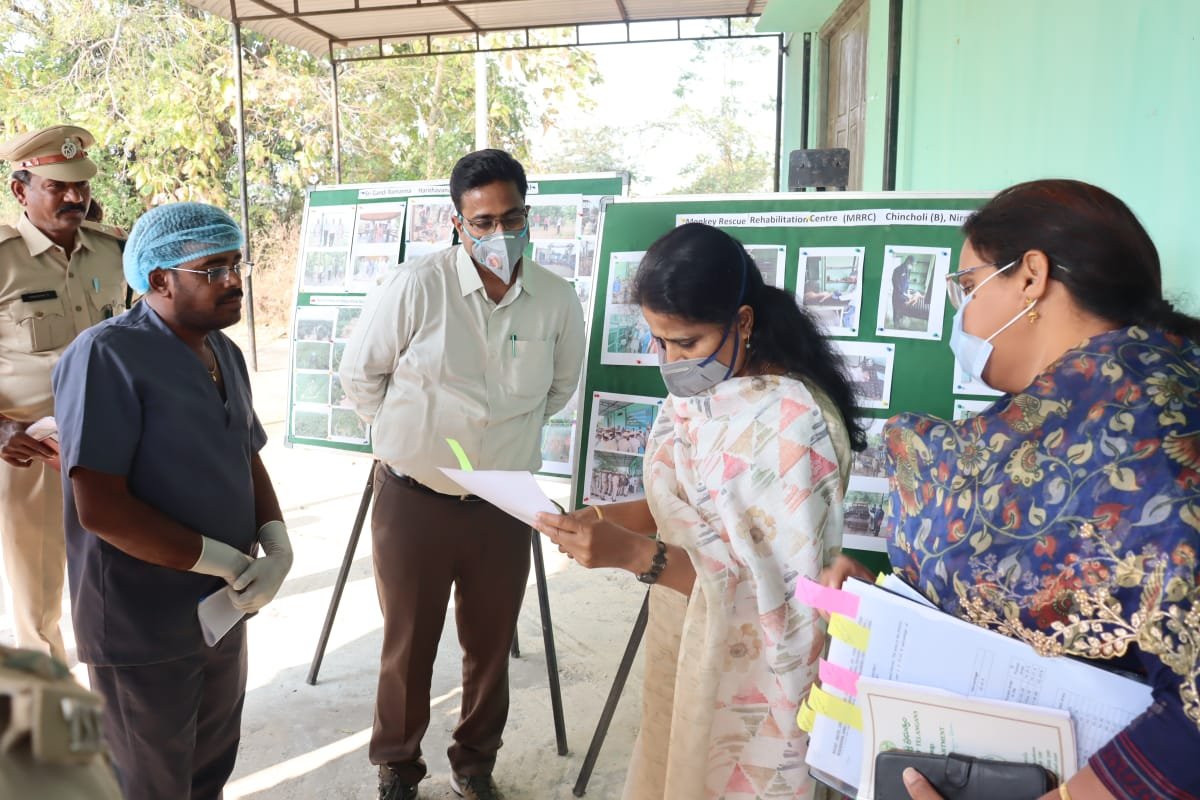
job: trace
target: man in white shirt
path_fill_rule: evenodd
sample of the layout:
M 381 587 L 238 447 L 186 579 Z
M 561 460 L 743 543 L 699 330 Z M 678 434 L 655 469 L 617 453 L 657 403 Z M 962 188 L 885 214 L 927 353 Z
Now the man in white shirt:
M 457 213 L 452 222 L 463 244 L 406 262 L 370 296 L 342 359 L 341 382 L 357 413 L 372 426 L 374 453 L 378 460 L 372 521 L 374 565 L 384 622 L 384 639 L 370 759 L 379 766 L 380 800 L 413 800 L 426 770 L 419 745 L 430 718 L 429 699 L 432 670 L 452 584 L 459 638 L 463 651 L 462 715 L 448 752 L 454 792 L 471 800 L 496 800 L 501 797 L 491 777 L 508 711 L 508 654 L 529 572 L 530 528 L 463 491 L 437 468 L 458 466 L 446 439 L 457 439 L 476 468 L 538 470 L 543 422 L 566 405 L 576 388 L 584 352 L 583 313 L 572 286 L 522 255 L 529 238 L 526 176 L 519 162 L 501 150 L 480 150 L 462 158 L 451 173 L 450 192 Z

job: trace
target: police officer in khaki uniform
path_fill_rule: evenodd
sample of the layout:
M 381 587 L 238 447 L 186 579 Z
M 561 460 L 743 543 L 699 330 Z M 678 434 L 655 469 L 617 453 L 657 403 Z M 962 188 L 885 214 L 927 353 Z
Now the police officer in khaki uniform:
M 38 652 L 0 647 L 0 705 L 5 711 L 0 717 L 0 798 L 37 798 L 41 800 L 120 800 L 122 796 L 101 738 L 102 698 L 75 683 L 65 666 Z
M 18 646 L 47 652 L 65 662 L 66 655 L 59 627 L 65 565 L 62 494 L 53 441 L 37 441 L 25 432 L 30 423 L 54 413 L 50 373 L 66 346 L 85 329 L 124 310 L 125 293 L 119 233 L 110 226 L 84 221 L 91 197 L 89 181 L 98 171 L 86 152 L 95 140 L 86 129 L 62 124 L 23 135 L 0 145 L 0 158 L 12 162 L 11 192 L 24 210 L 16 226 L 0 225 L 0 460 L 0 542 Z

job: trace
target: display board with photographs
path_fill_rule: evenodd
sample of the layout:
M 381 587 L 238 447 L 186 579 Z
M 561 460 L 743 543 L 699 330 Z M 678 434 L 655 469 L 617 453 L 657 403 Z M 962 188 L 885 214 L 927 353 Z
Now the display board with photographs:
M 370 433 L 349 404 L 338 377 L 341 357 L 368 293 L 412 258 L 452 246 L 454 238 L 448 180 L 315 187 L 309 192 L 305 208 L 293 318 L 286 444 L 370 452 Z M 529 176 L 527 200 L 530 206 L 531 245 L 526 254 L 571 282 L 588 314 L 601 210 L 614 197 L 625 194 L 628 176 L 612 173 L 578 175 Z M 572 476 L 578 437 L 578 399 L 573 397 L 568 406 L 548 419 L 541 439 L 545 473 Z
M 656 239 L 681 223 L 696 221 L 718 226 L 743 242 L 766 283 L 790 292 L 839 348 L 870 434 L 871 448 L 856 458 L 845 500 L 845 547 L 882 567 L 881 527 L 888 500 L 881 429 L 886 418 L 905 410 L 951 417 L 956 394 L 976 394 L 957 390 L 949 341 L 951 314 L 945 307 L 945 276 L 954 268 L 962 243 L 960 224 L 986 197 L 894 193 L 882 194 L 792 193 L 780 195 L 636 199 L 613 202 L 601 217 L 599 246 L 593 262 L 592 312 L 581 416 L 592 426 L 615 396 L 634 396 L 643 403 L 666 396 L 653 339 L 629 291 L 642 254 Z M 587 466 L 576 477 L 575 504 L 615 501 L 637 491 L 641 455 L 620 450 L 623 440 L 590 430 L 577 446 L 577 458 Z

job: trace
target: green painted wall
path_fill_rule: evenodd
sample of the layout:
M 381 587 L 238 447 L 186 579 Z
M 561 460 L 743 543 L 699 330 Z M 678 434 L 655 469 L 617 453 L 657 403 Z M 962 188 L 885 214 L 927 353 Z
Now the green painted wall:
M 1152 234 L 1162 257 L 1166 290 L 1191 312 L 1200 314 L 1200 267 L 1191 234 L 1200 206 L 1200 0 L 904 0 L 897 190 L 967 192 L 996 190 L 1023 180 L 1048 176 L 1080 178 L 1105 187 L 1129 203 Z M 888 0 L 871 0 L 864 189 L 875 190 L 882 187 Z M 783 166 L 786 181 L 786 153 L 800 145 L 802 33 L 793 37 L 785 68 Z M 816 30 L 825 19 L 814 20 L 812 12 L 826 9 L 812 0 L 772 0 L 763 19 L 777 31 Z M 814 91 L 812 133 L 819 132 L 821 97 Z M 818 58 L 814 57 L 814 88 L 822 86 Z M 787 27 L 792 19 L 806 27 Z
M 1200 2 L 1193 0 L 937 0 L 906 0 L 903 24 L 900 123 L 897 165 L 898 190 L 996 190 L 1023 180 L 1047 176 L 1079 178 L 1102 186 L 1128 202 L 1146 226 L 1160 249 L 1167 293 L 1190 294 L 1183 305 L 1200 313 L 1200 268 L 1196 263 L 1197 184 L 1200 180 Z

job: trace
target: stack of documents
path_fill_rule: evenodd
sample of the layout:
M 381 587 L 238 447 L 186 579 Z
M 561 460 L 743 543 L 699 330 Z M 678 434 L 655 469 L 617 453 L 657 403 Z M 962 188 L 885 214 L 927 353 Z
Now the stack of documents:
M 807 760 L 814 776 L 858 800 L 873 800 L 874 758 L 880 750 L 897 749 L 940 755 L 953 752 L 976 757 L 1040 764 L 1063 779 L 1070 776 L 1095 752 L 1151 704 L 1150 686 L 1066 657 L 1043 658 L 1025 643 L 970 624 L 940 611 L 896 576 L 888 576 L 878 586 L 851 579 L 842 590 L 832 590 L 802 579 L 796 594 L 809 604 L 831 612 L 829 656 L 820 665 L 821 686 L 814 686 L 799 715 L 800 726 L 810 732 Z

